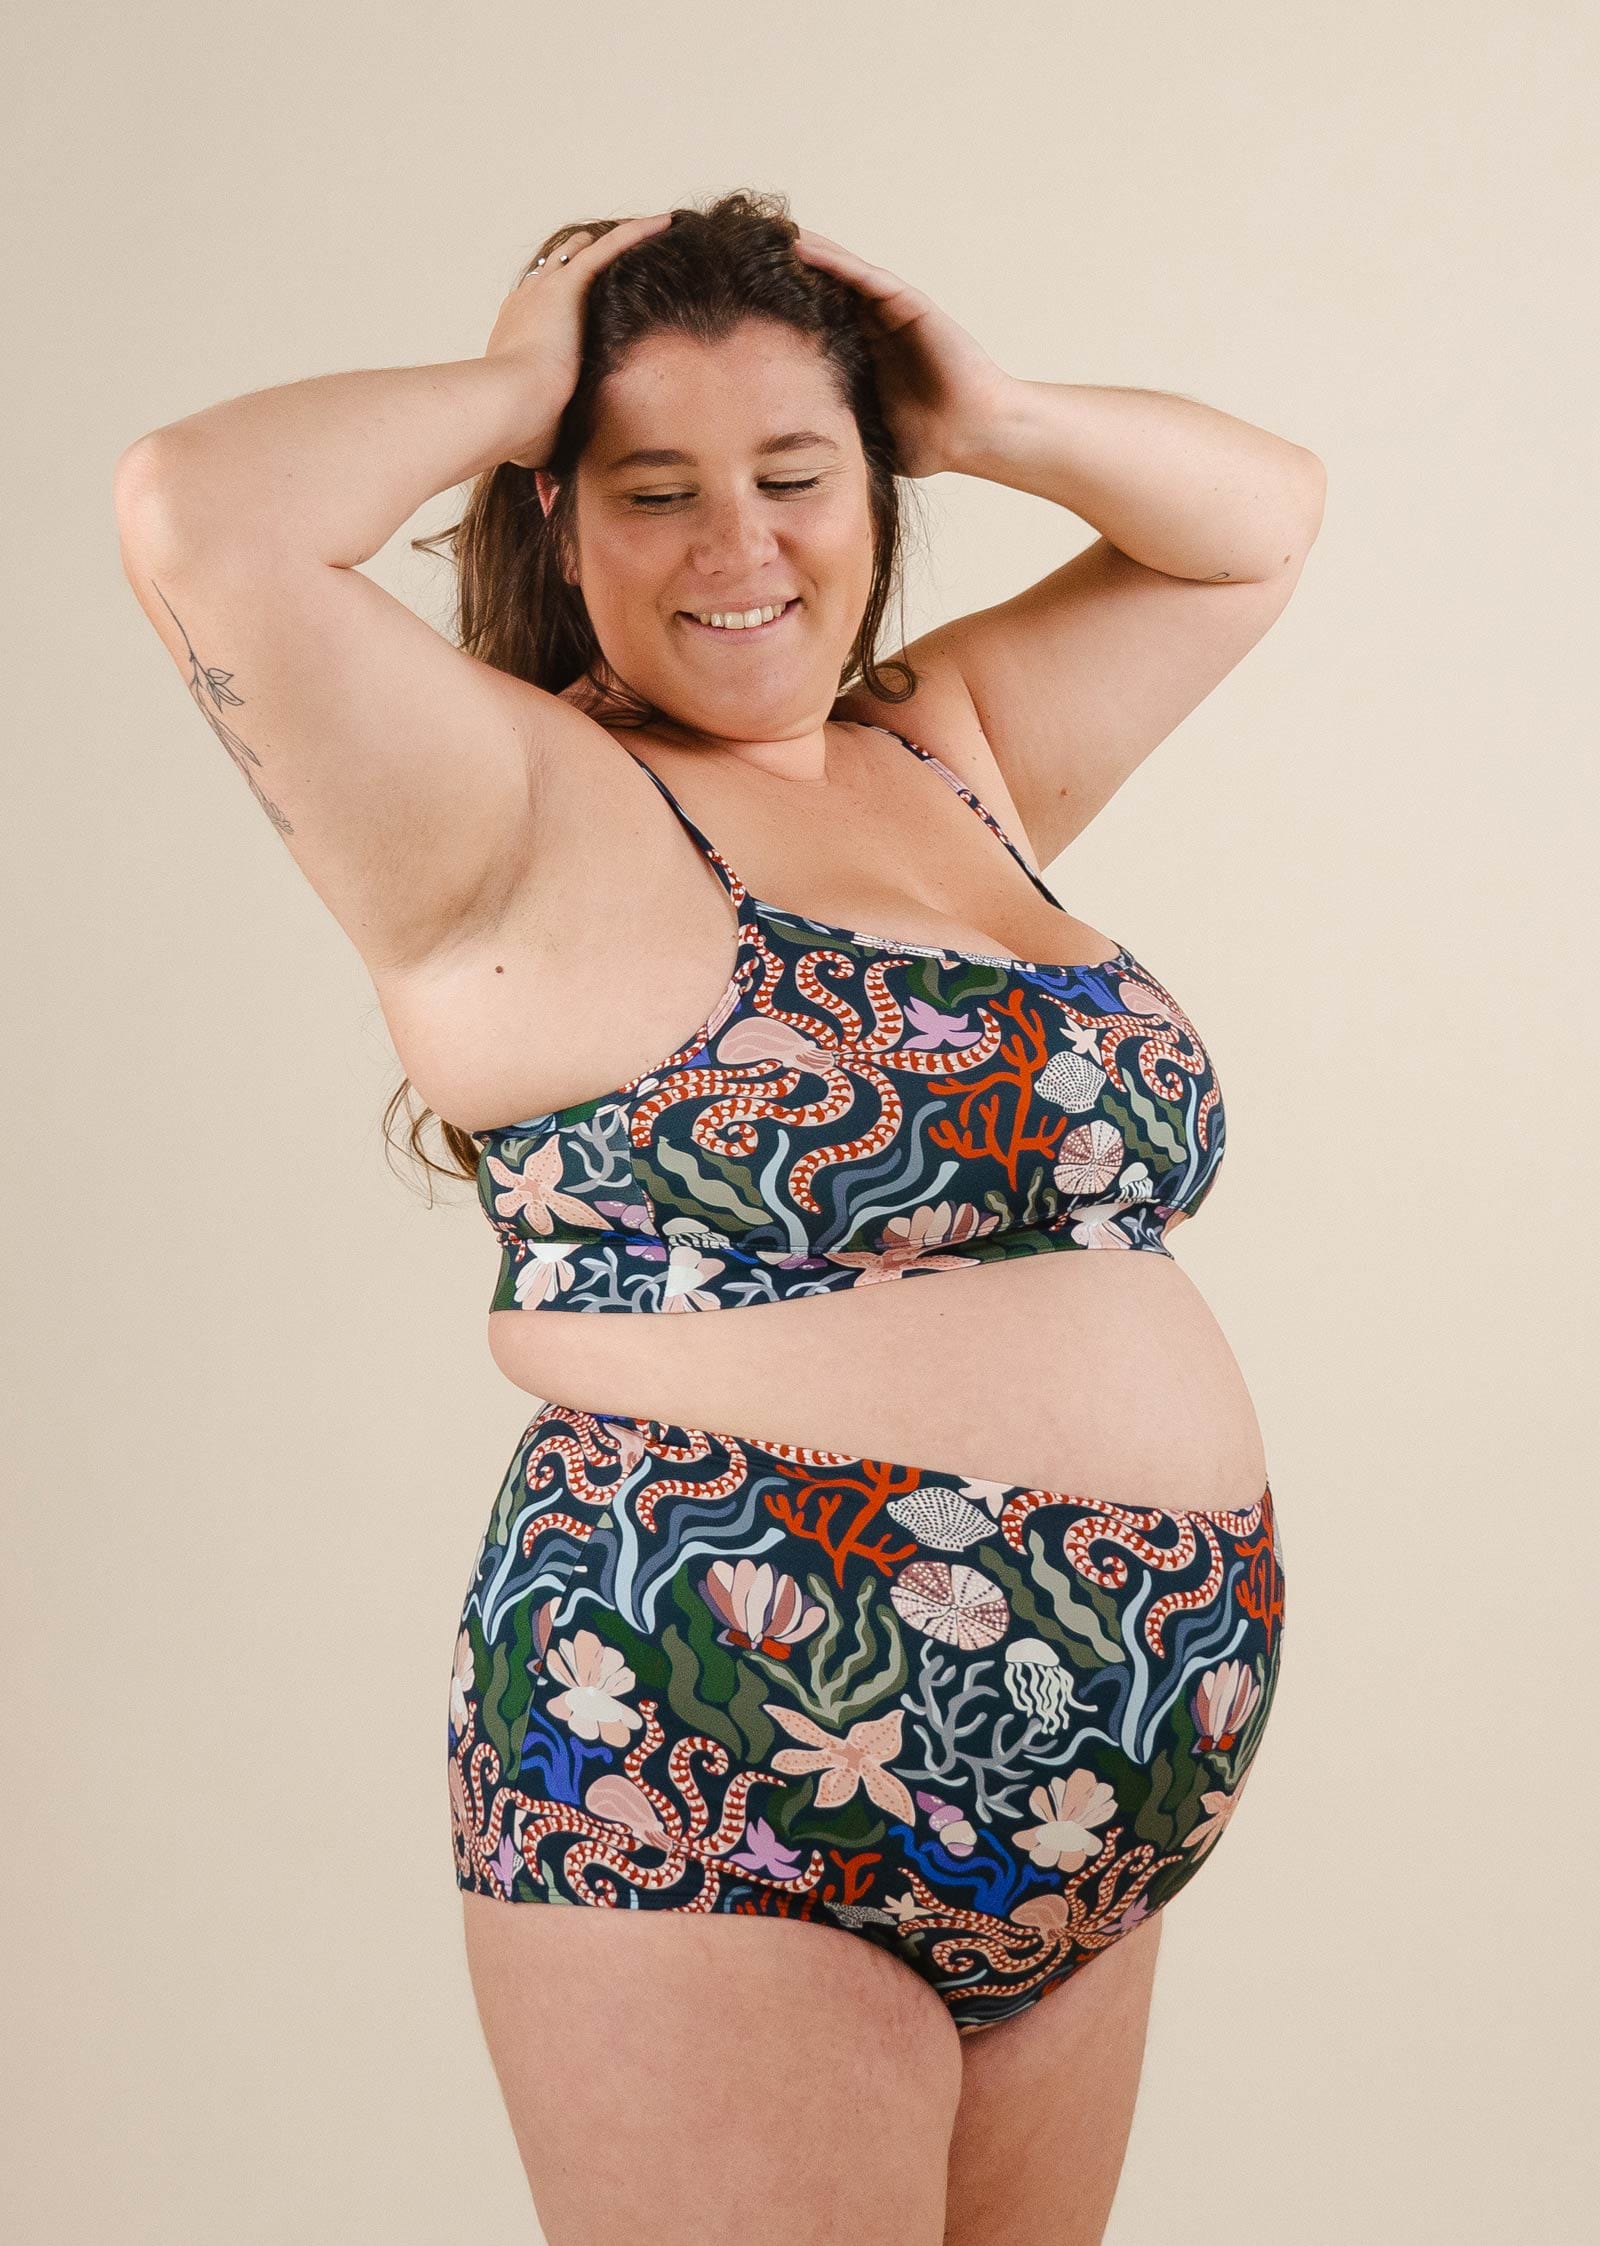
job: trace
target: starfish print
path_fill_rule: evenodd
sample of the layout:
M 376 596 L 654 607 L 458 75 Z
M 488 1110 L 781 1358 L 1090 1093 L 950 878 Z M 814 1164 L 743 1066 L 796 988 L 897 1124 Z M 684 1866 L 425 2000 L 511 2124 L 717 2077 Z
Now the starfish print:
M 858 1720 L 843 1737 L 827 1733 L 800 1711 L 774 1703 L 763 1703 L 763 1710 L 805 1746 L 781 1750 L 770 1758 L 772 1768 L 788 1773 L 821 1772 L 815 1799 L 817 1808 L 838 1808 L 853 1798 L 860 1784 L 877 1805 L 911 1825 L 914 1821 L 914 1803 L 905 1785 L 882 1765 L 901 1748 L 902 1711 L 898 1708 L 882 1718 Z
M 552 1230 L 552 1215 L 603 1229 L 604 1220 L 586 1204 L 559 1190 L 563 1154 L 558 1140 L 550 1139 L 527 1159 L 520 1170 L 512 1169 L 497 1156 L 489 1156 L 489 1172 L 501 1189 L 493 1194 L 495 1210 L 505 1218 L 523 1214 L 537 1233 L 548 1235 Z
M 908 1021 L 915 1025 L 914 1033 L 902 1039 L 901 1050 L 956 1051 L 981 1040 L 984 1031 L 971 1027 L 971 1014 L 965 1011 L 955 1014 L 938 1009 L 920 998 L 912 997 L 905 1002 L 903 1010 Z

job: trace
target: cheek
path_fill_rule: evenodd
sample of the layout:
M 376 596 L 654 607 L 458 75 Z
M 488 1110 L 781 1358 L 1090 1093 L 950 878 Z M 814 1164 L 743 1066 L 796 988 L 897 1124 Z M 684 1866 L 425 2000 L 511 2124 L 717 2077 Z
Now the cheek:
M 807 541 L 807 563 L 817 581 L 843 598 L 852 599 L 870 583 L 872 568 L 870 528 L 853 517 L 818 526 L 815 536 Z
M 636 538 L 608 538 L 590 547 L 585 566 L 586 596 L 592 612 L 604 614 L 625 628 L 631 617 L 659 606 L 670 565 L 652 550 L 653 544 L 647 534 Z
M 827 526 L 827 534 L 835 568 L 841 576 L 850 579 L 870 579 L 872 569 L 873 531 L 871 517 L 864 503 L 859 500 L 840 510 Z

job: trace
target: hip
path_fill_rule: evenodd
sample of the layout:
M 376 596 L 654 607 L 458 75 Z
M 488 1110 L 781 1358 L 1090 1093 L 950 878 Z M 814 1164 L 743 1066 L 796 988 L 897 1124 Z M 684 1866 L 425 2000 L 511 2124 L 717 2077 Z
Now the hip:
M 1270 1485 L 1236 1508 L 1126 1507 L 1061 1491 L 549 1403 L 523 1429 L 484 1535 L 461 1617 L 450 1709 L 452 1820 L 460 1885 L 511 1899 L 627 1904 L 666 1893 L 673 1908 L 830 1912 L 841 1925 L 945 1908 L 959 1888 L 962 1910 L 1053 1926 L 1078 1869 L 1093 1860 L 1109 1936 L 1173 1893 L 1216 1839 L 1242 1790 L 1276 1690 L 1284 1609 L 1283 1557 Z

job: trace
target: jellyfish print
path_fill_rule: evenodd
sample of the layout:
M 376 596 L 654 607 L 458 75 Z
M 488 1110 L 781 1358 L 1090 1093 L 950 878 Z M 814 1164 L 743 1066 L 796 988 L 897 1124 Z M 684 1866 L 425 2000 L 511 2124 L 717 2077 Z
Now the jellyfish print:
M 1004 1650 L 1004 1682 L 1013 1704 L 1020 1712 L 1037 1718 L 1047 1732 L 1066 1729 L 1071 1712 L 1092 1713 L 1092 1708 L 1073 1699 L 1073 1678 L 1053 1648 L 1036 1636 L 1013 1640 Z

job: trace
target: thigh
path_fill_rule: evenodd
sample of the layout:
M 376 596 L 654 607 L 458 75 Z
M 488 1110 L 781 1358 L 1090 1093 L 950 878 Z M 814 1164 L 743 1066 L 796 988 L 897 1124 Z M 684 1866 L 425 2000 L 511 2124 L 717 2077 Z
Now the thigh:
M 929 2152 L 956 2133 L 949 2212 L 964 2246 L 1018 2239 L 1065 2181 L 1069 2199 L 1034 2236 L 1057 2238 L 1074 2204 L 1097 2239 L 1128 2136 L 1156 1938 L 1142 1931 L 1211 1856 L 1239 1801 L 1276 1693 L 1283 1591 L 1271 1495 L 1234 1514 L 1165 1513 L 550 1404 L 529 1427 L 497 1501 L 461 1622 L 448 1728 L 453 1835 L 474 1945 L 473 1982 L 536 2199 L 556 2194 L 551 2246 L 627 2235 L 641 2206 L 658 2246 L 725 2236 L 697 2173 L 721 2191 L 752 2175 L 741 2209 L 809 2208 L 855 2237 L 914 2246 L 944 2204 L 945 2176 Z M 989 2201 L 1018 2211 L 1011 2231 L 985 2229 Z M 704 2152 L 689 2137 L 709 2111 Z
M 962 2038 L 963 2082 L 949 2156 L 946 2246 L 1100 2246 L 1124 2161 L 1137 2096 L 1163 1915 L 1158 1912 L 1018 2016 Z
M 854 2246 L 941 2246 L 949 2143 L 962 2077 L 961 2042 L 936 1994 L 898 1959 L 845 1930 L 793 1920 L 519 1904 L 463 1894 L 468 1969 L 493 2064 L 548 2246 L 608 2246 L 647 2238 L 653 2246 L 746 2246 L 754 2235 L 803 2246 L 849 2238 Z

